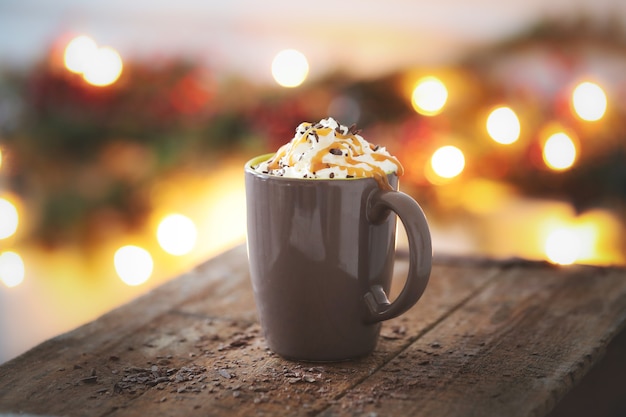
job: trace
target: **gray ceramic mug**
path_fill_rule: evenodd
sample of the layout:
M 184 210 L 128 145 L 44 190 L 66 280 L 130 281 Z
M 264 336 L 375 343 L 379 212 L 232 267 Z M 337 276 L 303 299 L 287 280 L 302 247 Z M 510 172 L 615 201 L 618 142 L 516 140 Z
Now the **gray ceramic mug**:
M 358 358 L 374 351 L 380 332 L 380 322 L 401 315 L 416 303 L 426 288 L 431 271 L 432 249 L 428 225 L 422 209 L 411 197 L 397 190 L 396 174 L 387 175 L 393 190 L 382 190 L 373 178 L 341 179 L 295 179 L 258 173 L 251 168 L 273 155 L 264 155 L 253 159 L 245 165 L 245 178 L 247 213 L 247 240 L 251 279 L 259 318 L 269 348 L 286 359 L 312 361 L 338 361 Z M 406 229 L 409 245 L 409 272 L 403 289 L 392 303 L 387 298 L 391 283 L 395 251 L 396 216 L 391 211 L 397 214 Z

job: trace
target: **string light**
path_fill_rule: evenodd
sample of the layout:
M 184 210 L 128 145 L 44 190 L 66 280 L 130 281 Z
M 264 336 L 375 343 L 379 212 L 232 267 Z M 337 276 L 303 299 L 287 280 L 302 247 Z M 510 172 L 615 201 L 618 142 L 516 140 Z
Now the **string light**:
M 102 87 L 110 85 L 117 81 L 121 75 L 123 67 L 122 59 L 117 51 L 109 47 L 102 47 L 97 50 L 97 52 L 88 63 L 83 74 L 84 79 L 90 84 L 95 86 Z
M 459 148 L 449 145 L 448 146 L 444 146 L 436 150 L 431 157 L 431 166 L 435 174 L 443 178 L 448 179 L 456 177 L 464 170 L 465 164 L 465 158 L 463 153 Z
M 545 251 L 546 255 L 551 262 L 562 265 L 567 265 L 575 263 L 579 258 L 581 251 L 581 241 L 575 231 L 567 228 L 559 228 L 549 234 L 545 242 Z
M 444 83 L 434 76 L 427 76 L 417 81 L 412 94 L 412 105 L 415 111 L 423 115 L 432 116 L 439 114 L 446 104 L 448 96 L 448 91 Z
M 5 239 L 14 235 L 18 227 L 19 219 L 18 212 L 16 208 L 13 203 L 4 198 L 0 198 L 0 239 Z
M 572 94 L 572 106 L 577 116 L 586 121 L 596 121 L 601 119 L 605 114 L 607 106 L 607 98 L 603 89 L 597 84 L 590 82 L 582 82 L 576 86 Z
M 157 239 L 160 245 L 167 253 L 178 256 L 187 254 L 194 248 L 197 237 L 197 230 L 196 226 L 192 220 L 185 216 L 180 214 L 172 214 L 165 217 L 160 223 L 157 229 Z
M 570 168 L 574 163 L 576 159 L 576 147 L 573 141 L 566 133 L 558 132 L 549 137 L 543 147 L 543 157 L 544 161 L 548 167 L 554 170 L 564 170 Z
M 15 252 L 9 251 L 0 254 L 0 280 L 9 288 L 15 287 L 23 282 L 25 273 L 25 268 L 24 263 L 20 255 Z
M 304 54 L 294 49 L 287 49 L 278 53 L 273 60 L 272 65 L 272 74 L 276 82 L 283 87 L 292 88 L 301 85 L 307 77 L 309 72 L 309 66 L 308 61 Z
M 154 264 L 152 257 L 148 251 L 137 246 L 129 245 L 121 247 L 117 250 L 114 256 L 114 264 L 117 274 L 124 283 L 130 286 L 137 286 L 147 281 L 152 273 Z
M 494 141 L 498 143 L 507 145 L 515 142 L 519 139 L 521 128 L 520 121 L 516 113 L 509 107 L 504 106 L 494 109 L 488 116 L 486 123 L 487 132 Z
M 81 35 L 72 39 L 67 45 L 64 51 L 64 62 L 66 69 L 73 73 L 82 74 L 86 69 L 89 62 L 96 53 L 98 48 L 96 42 L 91 38 L 85 35 Z

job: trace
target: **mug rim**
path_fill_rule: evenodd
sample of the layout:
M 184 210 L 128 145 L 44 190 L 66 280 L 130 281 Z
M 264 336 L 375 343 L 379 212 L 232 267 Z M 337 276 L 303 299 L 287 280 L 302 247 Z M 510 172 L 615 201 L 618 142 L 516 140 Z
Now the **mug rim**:
M 246 162 L 244 166 L 244 169 L 246 173 L 254 175 L 261 178 L 270 179 L 281 181 L 286 181 L 309 182 L 313 181 L 320 182 L 354 181 L 367 180 L 375 180 L 375 177 L 365 177 L 343 178 L 311 178 L 289 177 L 261 173 L 252 168 L 252 166 L 268 159 L 275 155 L 275 152 L 255 156 Z M 397 174 L 394 170 L 385 174 L 388 178 Z

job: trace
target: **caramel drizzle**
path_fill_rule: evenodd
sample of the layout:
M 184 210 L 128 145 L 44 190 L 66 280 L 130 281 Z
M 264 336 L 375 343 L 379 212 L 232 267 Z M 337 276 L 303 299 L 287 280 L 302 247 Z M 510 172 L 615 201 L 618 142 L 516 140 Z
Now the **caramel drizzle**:
M 337 167 L 346 169 L 348 177 L 374 177 L 381 189 L 392 190 L 387 177 L 383 169 L 370 163 L 353 159 L 364 154 L 363 147 L 355 136 L 353 126 L 345 134 L 339 126 L 335 131 L 335 139 L 332 143 L 318 151 L 311 159 L 310 171 L 314 172 L 326 168 Z M 315 140 L 320 136 L 327 136 L 333 129 L 329 127 L 314 126 L 310 123 L 304 123 L 306 130 L 301 137 L 291 144 L 292 151 L 301 144 Z M 281 169 L 279 162 L 286 155 L 288 164 L 292 166 L 297 162 L 295 152 L 288 152 L 289 144 L 282 146 L 268 162 L 268 168 L 272 170 Z M 402 176 L 405 170 L 396 157 L 370 152 L 371 157 L 378 162 L 390 161 L 397 166 L 397 175 Z M 344 157 L 346 163 L 352 165 L 344 165 L 339 163 L 323 162 L 324 155 L 331 153 L 331 149 L 337 149 L 343 153 L 347 151 Z M 357 167 L 361 163 L 370 168 Z

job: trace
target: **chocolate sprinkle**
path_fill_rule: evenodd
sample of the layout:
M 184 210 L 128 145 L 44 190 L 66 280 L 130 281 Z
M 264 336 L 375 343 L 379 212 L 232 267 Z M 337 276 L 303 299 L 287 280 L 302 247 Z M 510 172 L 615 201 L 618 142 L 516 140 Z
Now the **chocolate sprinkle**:
M 329 178 L 334 178 L 335 175 L 332 171 L 329 175 Z
M 340 156 L 342 155 L 342 151 L 340 149 L 336 148 L 331 148 L 329 151 L 331 154 Z
M 353 124 L 349 127 L 348 132 L 349 133 L 353 135 L 356 135 L 360 133 L 362 131 L 359 129 L 357 129 L 356 124 Z

